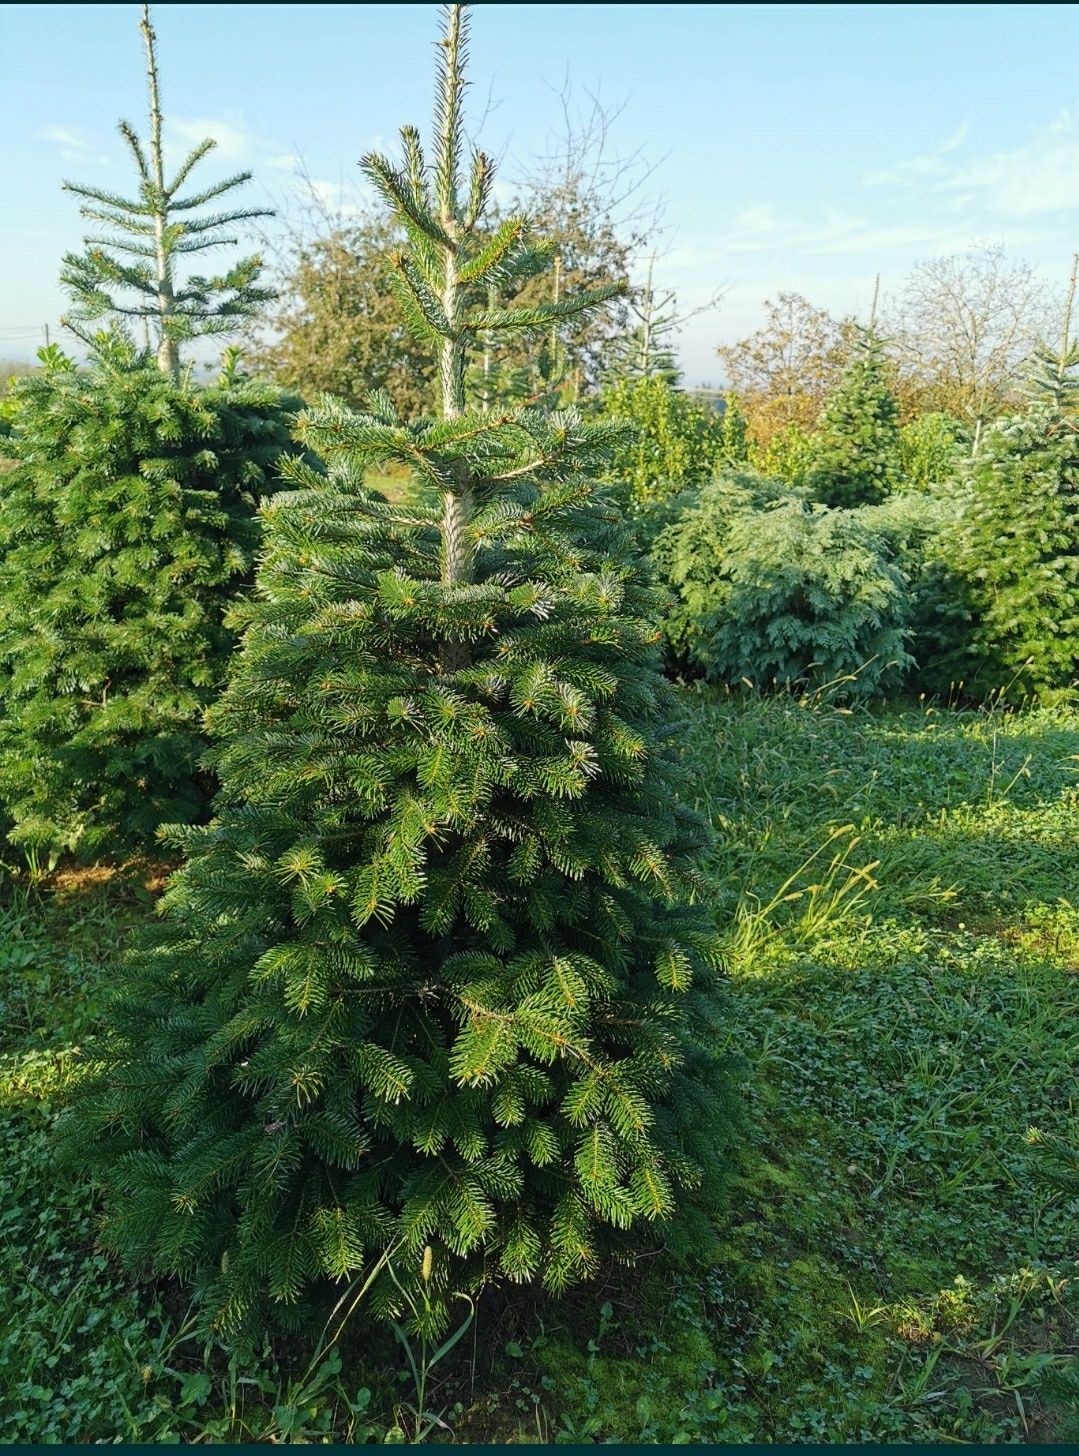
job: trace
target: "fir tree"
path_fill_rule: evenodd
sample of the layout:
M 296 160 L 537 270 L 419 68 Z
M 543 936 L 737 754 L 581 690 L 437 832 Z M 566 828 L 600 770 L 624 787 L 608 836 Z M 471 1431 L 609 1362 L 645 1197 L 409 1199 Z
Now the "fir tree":
M 630 326 L 627 332 L 615 340 L 610 351 L 611 360 L 607 373 L 612 380 L 619 381 L 658 377 L 675 389 L 680 385 L 682 372 L 673 348 L 673 338 L 684 321 L 675 312 L 676 294 L 672 291 L 659 293 L 654 285 L 655 254 L 649 258 L 645 284 L 631 293 L 629 300 Z
M 837 389 L 825 407 L 813 445 L 805 482 L 817 499 L 829 506 L 848 508 L 879 503 L 891 492 L 899 477 L 899 406 L 888 380 L 888 368 L 881 341 L 872 325 L 858 330 L 854 352 Z
M 75 850 L 84 855 L 146 847 L 162 821 L 199 817 L 207 806 L 211 780 L 197 765 L 206 745 L 199 717 L 220 681 L 233 640 L 222 615 L 253 570 L 258 528 L 254 502 L 270 487 L 270 471 L 289 442 L 289 418 L 300 402 L 241 376 L 233 353 L 218 384 L 203 389 L 176 385 L 123 338 L 97 339 L 91 367 L 78 370 L 56 347 L 40 352 L 45 372 L 19 382 L 11 437 L 4 446 L 17 462 L 0 480 L 0 796 L 14 822 L 12 839 L 52 851 Z
M 269 215 L 265 208 L 235 208 L 207 213 L 203 209 L 230 196 L 252 178 L 246 171 L 191 193 L 182 192 L 196 166 L 217 144 L 209 137 L 195 146 L 168 182 L 165 173 L 155 35 L 148 5 L 142 6 L 141 29 L 145 46 L 150 108 L 150 135 L 145 145 L 128 121 L 119 122 L 119 130 L 134 160 L 139 178 L 135 198 L 68 181 L 65 188 L 84 200 L 82 216 L 111 230 L 106 236 L 88 238 L 84 254 L 65 254 L 62 279 L 74 301 L 64 323 L 86 341 L 85 324 L 118 319 L 140 320 L 153 332 L 159 366 L 173 377 L 179 379 L 181 344 L 201 336 L 227 333 L 249 318 L 259 305 L 275 296 L 257 283 L 263 265 L 257 256 L 241 259 L 220 275 L 177 277 L 177 264 L 185 256 L 236 243 L 229 231 L 238 223 Z
M 449 1290 L 533 1279 L 556 1291 L 597 1271 L 604 1255 L 663 1247 L 705 1251 L 734 1114 L 715 1054 L 723 1039 L 711 928 L 695 904 L 707 827 L 680 799 L 674 698 L 660 671 L 655 595 L 596 479 L 623 427 L 532 404 L 466 406 L 465 367 L 490 335 L 546 327 L 612 295 L 613 286 L 535 306 L 489 307 L 489 282 L 532 276 L 545 262 L 516 217 L 482 228 L 493 165 L 479 152 L 462 179 L 465 7 L 449 6 L 439 53 L 435 142 L 431 164 L 409 127 L 401 166 L 371 154 L 363 166 L 408 233 L 391 278 L 412 327 L 437 355 L 441 416 L 404 420 L 379 396 L 362 415 L 328 399 L 301 419 L 300 436 L 328 460 L 326 476 L 287 460 L 289 491 L 268 501 L 257 596 L 237 614 L 247 627 L 229 687 L 211 715 L 223 788 L 212 825 L 177 833 L 188 860 L 169 885 L 157 936 L 127 964 L 113 1006 L 113 1028 L 72 1126 L 107 1192 L 106 1240 L 126 1257 L 195 1278 L 209 1318 L 228 1328 L 275 1305 L 283 1311 L 388 1260 L 371 1292 L 374 1309 L 401 1308 L 400 1292 L 429 1272 L 436 1321 Z M 431 509 L 395 507 L 363 487 L 366 465 L 405 461 L 438 495 Z
M 654 251 L 649 258 L 644 284 L 629 291 L 627 299 L 627 328 L 612 340 L 604 375 L 612 383 L 659 377 L 673 388 L 680 388 L 683 373 L 674 348 L 675 338 L 687 322 L 703 313 L 714 311 L 721 295 L 717 292 L 703 304 L 683 312 L 678 311 L 676 293 L 672 290 L 660 290 L 654 283 L 656 256 Z
M 223 373 L 215 386 L 200 389 L 180 367 L 179 344 L 203 334 L 218 334 L 244 320 L 267 294 L 256 286 L 258 259 L 248 259 L 218 278 L 175 279 L 179 256 L 230 243 L 227 228 L 259 210 L 200 216 L 198 210 L 246 181 L 246 173 L 189 196 L 179 191 L 213 141 L 196 146 L 168 186 L 163 180 L 162 128 L 154 35 L 145 5 L 142 18 L 151 98 L 151 131 L 148 152 L 126 122 L 120 128 L 140 170 L 138 201 L 66 183 L 88 202 L 84 216 L 109 223 L 120 236 L 87 240 L 86 254 L 66 256 L 62 276 L 75 302 L 69 326 L 90 348 L 90 366 L 80 371 L 55 345 L 39 354 L 45 371 L 15 389 L 7 450 L 18 464 L 0 479 L 0 786 L 17 840 L 52 852 L 115 853 L 148 847 L 161 821 L 204 817 L 213 781 L 198 765 L 205 746 L 200 713 L 216 691 L 235 638 L 222 622 L 224 611 L 253 574 L 259 497 L 271 487 L 271 468 L 289 444 L 290 421 L 300 401 L 243 377 L 238 350 L 226 350 Z M 156 367 L 125 329 L 140 317 L 156 330 Z M 89 321 L 103 318 L 110 328 L 88 333 Z
M 1046 698 L 1073 688 L 1079 675 L 1079 342 L 1072 337 L 1071 321 L 1077 274 L 1073 268 L 1059 347 L 1042 344 L 1035 349 L 1027 391 L 1027 408 L 1002 420 L 983 437 L 981 450 L 970 466 L 970 502 L 961 541 L 960 568 L 970 584 L 975 622 L 972 647 L 978 688 L 1019 696 L 1030 693 Z

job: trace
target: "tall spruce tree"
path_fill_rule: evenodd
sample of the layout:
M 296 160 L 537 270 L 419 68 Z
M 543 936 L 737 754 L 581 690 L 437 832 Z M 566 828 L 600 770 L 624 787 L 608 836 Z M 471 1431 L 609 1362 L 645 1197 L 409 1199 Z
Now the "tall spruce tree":
M 61 277 L 73 299 L 65 323 L 87 343 L 86 324 L 124 319 L 141 321 L 152 333 L 161 370 L 179 379 L 181 343 L 203 336 L 227 333 L 246 321 L 261 304 L 275 297 L 273 291 L 259 286 L 262 261 L 255 255 L 236 262 L 222 274 L 178 277 L 177 265 L 185 256 L 236 244 L 229 231 L 238 223 L 270 215 L 266 209 L 247 207 L 206 213 L 206 207 L 232 195 L 252 178 L 244 171 L 186 195 L 182 190 L 196 167 L 217 145 L 211 137 L 198 143 L 167 182 L 155 38 L 148 5 L 143 5 L 140 27 L 145 47 L 150 113 L 149 139 L 145 144 L 126 120 L 118 128 L 135 162 L 138 178 L 137 196 L 129 197 L 96 187 L 66 181 L 65 188 L 84 200 L 82 217 L 112 230 L 107 236 L 87 238 L 84 252 L 65 255 Z
M 892 491 L 899 478 L 900 433 L 898 404 L 888 378 L 888 367 L 881 340 L 871 322 L 867 328 L 858 328 L 853 353 L 837 389 L 825 406 L 818 432 L 813 441 L 805 483 L 818 500 L 827 505 L 842 508 L 878 504 Z
M 735 1111 L 719 1061 L 723 1018 L 709 918 L 696 904 L 707 827 L 681 799 L 675 700 L 660 671 L 655 594 L 596 478 L 624 427 L 536 404 L 467 405 L 465 366 L 491 335 L 545 327 L 611 296 L 613 286 L 523 308 L 488 306 L 491 279 L 521 280 L 544 264 L 516 218 L 481 227 L 494 169 L 481 152 L 462 178 L 465 6 L 444 10 L 432 162 L 407 127 L 402 166 L 371 154 L 362 164 L 409 237 L 391 276 L 412 327 L 437 355 L 441 417 L 404 420 L 379 396 L 362 415 L 328 399 L 301 419 L 301 437 L 328 460 L 325 477 L 295 459 L 284 466 L 291 489 L 266 503 L 264 556 L 230 686 L 211 714 L 223 787 L 213 824 L 176 833 L 188 859 L 170 883 L 155 939 L 127 962 L 72 1130 L 105 1189 L 107 1244 L 128 1258 L 194 1278 L 208 1318 L 225 1327 L 340 1293 L 339 1283 L 388 1261 L 369 1294 L 375 1310 L 401 1308 L 400 1289 L 424 1278 L 437 1324 L 449 1292 L 495 1280 L 540 1281 L 553 1291 L 595 1273 L 605 1255 L 650 1249 L 706 1250 Z M 405 461 L 441 498 L 431 509 L 394 507 L 363 487 L 367 464 Z
M 1072 315 L 1079 263 L 1078 254 L 1069 286 L 1059 347 L 1039 344 L 1032 359 L 1025 410 L 1001 419 L 983 438 L 980 451 L 969 467 L 970 501 L 960 543 L 960 567 L 970 586 L 975 624 L 972 643 L 974 678 L 980 690 L 1049 698 L 1073 690 L 1079 678 L 1079 342 L 1072 336 Z

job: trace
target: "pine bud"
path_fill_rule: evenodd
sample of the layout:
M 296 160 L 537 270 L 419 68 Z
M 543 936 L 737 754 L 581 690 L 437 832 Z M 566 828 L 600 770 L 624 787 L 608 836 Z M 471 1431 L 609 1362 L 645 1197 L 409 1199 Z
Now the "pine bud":
M 433 1251 L 431 1246 L 427 1245 L 424 1250 L 421 1272 L 422 1278 L 425 1284 L 430 1282 L 433 1265 Z

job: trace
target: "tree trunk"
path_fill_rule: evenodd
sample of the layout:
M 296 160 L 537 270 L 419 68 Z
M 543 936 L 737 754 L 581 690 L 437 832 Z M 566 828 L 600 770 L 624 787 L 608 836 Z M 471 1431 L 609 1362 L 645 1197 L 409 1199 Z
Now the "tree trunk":
M 460 48 L 460 6 L 452 6 L 446 42 L 446 92 L 436 171 L 441 224 L 451 241 L 443 246 L 444 267 L 441 300 L 449 331 L 441 343 L 438 362 L 442 417 L 446 420 L 458 419 L 465 407 L 464 374 L 464 342 L 460 326 L 460 308 L 457 248 L 460 226 L 457 202 L 462 71 Z M 467 535 L 473 509 L 472 487 L 466 467 L 460 467 L 455 485 L 444 492 L 442 526 L 442 581 L 449 587 L 471 583 L 473 566 L 471 545 Z M 442 672 L 451 673 L 468 664 L 469 654 L 464 643 L 444 643 L 441 650 Z
M 150 22 L 149 4 L 144 4 L 141 26 L 146 50 L 150 109 L 151 136 L 150 140 L 151 162 L 156 192 L 154 220 L 154 240 L 157 281 L 157 305 L 160 331 L 157 361 L 162 372 L 178 381 L 180 371 L 179 349 L 169 327 L 175 312 L 175 299 L 171 274 L 171 258 L 165 235 L 168 219 L 168 200 L 164 181 L 161 113 L 155 51 L 155 35 Z

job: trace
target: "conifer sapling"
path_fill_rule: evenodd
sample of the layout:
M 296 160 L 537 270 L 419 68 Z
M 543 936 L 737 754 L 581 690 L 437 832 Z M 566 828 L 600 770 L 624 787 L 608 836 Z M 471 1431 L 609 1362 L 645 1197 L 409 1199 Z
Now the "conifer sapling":
M 152 847 L 159 823 L 204 817 L 213 778 L 199 765 L 206 746 L 200 716 L 220 684 L 234 638 L 222 619 L 241 585 L 252 578 L 258 539 L 257 501 L 275 486 L 274 466 L 290 445 L 290 418 L 301 402 L 242 374 L 236 353 L 228 354 L 220 377 L 205 387 L 178 386 L 121 337 L 101 336 L 88 367 L 78 368 L 54 346 L 43 354 L 44 372 L 19 382 L 12 434 L 4 446 L 17 462 L 0 480 L 0 796 L 13 822 L 11 839 L 47 853 L 114 856 Z
M 299 400 L 245 377 L 237 350 L 227 350 L 220 378 L 203 389 L 180 366 L 180 343 L 235 327 L 269 294 L 257 287 L 258 259 L 248 259 L 216 278 L 177 279 L 175 265 L 182 255 L 232 243 L 227 228 L 259 209 L 204 216 L 199 209 L 243 183 L 247 173 L 192 194 L 180 195 L 185 181 L 214 143 L 201 142 L 166 185 L 154 34 L 144 5 L 142 20 L 151 96 L 151 135 L 147 150 L 126 122 L 120 128 L 136 161 L 140 184 L 135 200 L 67 183 L 87 204 L 83 216 L 110 224 L 117 236 L 87 239 L 86 253 L 66 256 L 62 277 L 74 300 L 69 326 L 90 349 L 89 362 L 80 369 L 54 345 L 39 355 L 45 370 L 14 388 L 7 451 L 17 464 L 0 479 L 0 794 L 13 824 L 11 838 L 51 854 L 116 855 L 150 847 L 160 821 L 203 817 L 213 780 L 199 765 L 204 749 L 201 712 L 218 688 L 233 639 L 222 615 L 253 572 L 258 530 L 254 507 L 271 485 L 271 468 L 290 443 L 290 422 Z M 141 318 L 154 327 L 156 362 L 142 353 L 124 325 Z M 107 330 L 88 330 L 94 320 L 108 320 Z
M 135 162 L 138 176 L 138 195 L 129 197 L 96 187 L 67 182 L 65 188 L 84 200 L 81 216 L 112 230 L 105 236 L 88 238 L 85 252 L 65 254 L 61 278 L 74 302 L 64 322 L 87 343 L 84 325 L 107 318 L 142 320 L 155 337 L 157 359 L 162 370 L 178 380 L 180 369 L 180 344 L 198 337 L 228 332 L 249 318 L 261 304 L 275 297 L 272 290 L 258 286 L 262 263 L 256 255 L 237 261 L 221 274 L 178 277 L 177 265 L 184 257 L 237 243 L 229 231 L 235 224 L 270 215 L 266 209 L 247 207 L 206 213 L 206 207 L 230 196 L 252 178 L 244 171 L 186 195 L 183 190 L 196 166 L 217 146 L 213 138 L 201 140 L 166 181 L 155 35 L 148 5 L 143 5 L 141 27 L 145 49 L 150 109 L 150 136 L 145 144 L 128 121 L 119 122 L 119 130 Z
M 659 1248 L 706 1251 L 735 1111 L 716 1053 L 724 1038 L 712 930 L 697 904 L 707 827 L 681 800 L 675 699 L 659 668 L 656 596 L 597 480 L 624 427 L 539 403 L 470 406 L 463 388 L 471 356 L 510 331 L 541 331 L 613 294 L 614 285 L 524 308 L 489 305 L 490 283 L 532 277 L 547 259 L 517 217 L 482 226 L 494 168 L 481 152 L 462 177 L 465 7 L 447 7 L 440 52 L 432 161 L 407 127 L 402 164 L 371 154 L 362 165 L 408 234 L 390 277 L 413 329 L 438 357 L 441 415 L 403 420 L 383 397 L 359 415 L 328 399 L 301 419 L 301 437 L 328 461 L 324 477 L 293 458 L 283 466 L 291 488 L 264 506 L 264 558 L 229 688 L 211 715 L 222 787 L 213 824 L 176 834 L 188 857 L 168 888 L 159 932 L 127 965 L 72 1128 L 106 1190 L 108 1243 L 129 1258 L 194 1278 L 208 1318 L 225 1327 L 293 1310 L 388 1259 L 369 1296 L 377 1309 L 396 1310 L 424 1274 L 423 1318 L 437 1325 L 450 1290 L 537 1279 L 555 1291 L 596 1272 L 605 1256 Z M 404 462 L 441 497 L 435 508 L 393 506 L 363 485 L 366 466 Z
M 825 406 L 818 434 L 814 438 L 804 482 L 824 505 L 847 508 L 878 504 L 893 490 L 899 478 L 900 439 L 898 403 L 890 384 L 883 344 L 871 320 L 868 327 L 857 329 L 853 354 L 837 388 Z

